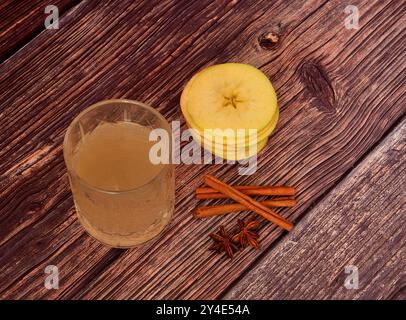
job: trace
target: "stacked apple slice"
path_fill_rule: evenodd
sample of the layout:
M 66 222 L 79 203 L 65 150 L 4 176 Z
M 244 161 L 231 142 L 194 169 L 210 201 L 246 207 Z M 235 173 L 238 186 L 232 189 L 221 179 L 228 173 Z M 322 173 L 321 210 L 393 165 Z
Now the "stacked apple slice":
M 208 67 L 193 76 L 187 84 L 182 93 L 180 102 L 182 111 L 188 126 L 193 130 L 194 139 L 206 149 L 216 155 L 228 160 L 238 160 L 247 158 L 257 153 L 264 147 L 278 120 L 279 114 L 276 94 L 269 79 L 258 69 L 250 65 L 238 63 L 226 63 Z

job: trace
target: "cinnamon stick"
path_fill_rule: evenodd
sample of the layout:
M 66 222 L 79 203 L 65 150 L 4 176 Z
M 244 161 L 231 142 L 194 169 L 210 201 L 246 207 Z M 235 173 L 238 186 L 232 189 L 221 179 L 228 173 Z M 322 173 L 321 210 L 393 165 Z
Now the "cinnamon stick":
M 262 196 L 291 196 L 295 195 L 296 190 L 292 187 L 286 186 L 236 186 L 232 187 L 239 191 L 247 195 Z M 205 188 L 196 188 L 196 199 L 216 199 L 227 198 L 229 197 L 217 191 L 212 188 L 203 187 Z
M 260 215 L 266 219 L 289 231 L 293 228 L 293 224 L 284 218 L 275 213 L 274 211 L 240 191 L 232 187 L 210 175 L 206 175 L 204 179 L 205 183 L 209 186 L 218 191 L 237 202 L 243 205 L 254 212 Z
M 232 212 L 245 211 L 250 209 L 239 203 L 234 203 L 230 204 L 211 206 L 204 206 L 196 208 L 195 213 L 195 217 L 200 218 L 209 217 L 213 216 L 226 214 Z M 296 200 L 291 198 L 277 198 L 277 199 L 261 201 L 260 203 L 268 207 L 292 207 L 296 204 Z
M 268 188 L 268 186 L 250 185 L 244 185 L 240 186 L 236 185 L 237 186 L 231 185 L 234 188 L 240 191 L 242 190 L 253 189 L 261 189 Z M 196 194 L 209 193 L 217 192 L 216 190 L 210 187 L 200 187 L 196 189 Z

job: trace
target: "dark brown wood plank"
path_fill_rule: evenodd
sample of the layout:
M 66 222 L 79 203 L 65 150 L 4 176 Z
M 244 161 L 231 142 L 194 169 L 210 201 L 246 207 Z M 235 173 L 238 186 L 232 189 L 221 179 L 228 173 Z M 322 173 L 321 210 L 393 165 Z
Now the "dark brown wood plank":
M 320 203 L 307 214 L 294 231 L 288 235 L 271 251 L 240 281 L 225 295 L 225 299 L 388 299 L 397 298 L 404 292 L 406 285 L 405 278 L 406 262 L 404 258 L 406 242 L 406 199 L 405 195 L 406 175 L 406 119 L 401 124 Z M 358 289 L 348 289 L 343 285 L 346 278 L 345 267 L 350 265 L 356 266 L 358 270 Z
M 405 8 L 398 2 L 356 1 L 362 13 L 361 30 L 347 30 L 343 27 L 344 7 L 340 1 L 196 1 L 172 1 L 105 2 L 98 6 L 88 0 L 73 9 L 63 19 L 64 27 L 57 33 L 44 32 L 0 67 L 0 158 L 1 222 L 0 253 L 0 298 L 216 298 L 261 256 L 262 252 L 247 251 L 230 261 L 207 252 L 209 241 L 207 235 L 223 223 L 231 227 L 234 217 L 194 220 L 190 212 L 197 205 L 191 191 L 201 184 L 201 176 L 208 171 L 231 183 L 286 183 L 298 186 L 300 206 L 281 213 L 295 221 L 348 171 L 391 127 L 405 112 L 405 96 L 402 90 L 405 80 L 403 49 L 406 39 L 402 26 L 406 20 Z M 139 248 L 126 251 L 107 249 L 86 236 L 76 220 L 63 162 L 61 145 L 64 131 L 74 116 L 92 103 L 105 98 L 123 97 L 141 100 L 153 105 L 170 120 L 183 120 L 178 105 L 179 95 L 186 81 L 202 66 L 226 61 L 240 61 L 258 66 L 271 78 L 277 91 L 281 108 L 281 119 L 276 132 L 259 158 L 258 172 L 252 177 L 238 177 L 235 165 L 197 166 L 177 165 L 176 211 L 172 222 L 160 238 Z M 45 267 L 48 263 L 57 265 L 62 273 L 60 290 L 46 290 L 43 285 Z M 265 222 L 261 229 L 263 249 L 269 248 L 283 233 Z M 264 34 L 278 32 L 280 41 L 274 46 L 263 46 Z
M 0 61 L 2 61 L 23 46 L 43 30 L 45 29 L 44 24 L 47 14 L 45 14 L 45 9 L 47 5 L 54 5 L 58 7 L 60 17 L 68 10 L 81 1 L 79 0 L 56 0 L 51 2 L 44 0 L 3 0 L 0 4 Z

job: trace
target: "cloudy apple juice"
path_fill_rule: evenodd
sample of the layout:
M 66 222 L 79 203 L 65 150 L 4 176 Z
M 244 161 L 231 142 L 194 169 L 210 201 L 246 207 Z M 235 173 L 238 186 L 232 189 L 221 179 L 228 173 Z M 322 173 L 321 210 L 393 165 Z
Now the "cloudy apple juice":
M 127 121 L 101 123 L 87 133 L 81 133 L 81 138 L 72 155 L 70 161 L 72 169 L 69 173 L 70 181 L 78 216 L 83 226 L 93 237 L 106 244 L 115 247 L 130 247 L 146 241 L 152 238 L 160 232 L 170 220 L 174 204 L 174 180 L 173 169 L 170 164 L 153 164 L 149 158 L 149 152 L 154 142 L 149 141 L 150 127 Z

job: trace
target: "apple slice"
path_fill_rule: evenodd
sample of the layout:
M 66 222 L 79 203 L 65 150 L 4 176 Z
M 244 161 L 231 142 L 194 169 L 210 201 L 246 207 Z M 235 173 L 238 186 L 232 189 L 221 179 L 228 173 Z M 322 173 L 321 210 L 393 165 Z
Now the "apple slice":
M 187 120 L 191 126 L 201 131 L 205 129 L 257 129 L 259 133 L 267 127 L 278 112 L 277 100 L 275 92 L 270 81 L 261 71 L 254 67 L 246 64 L 234 63 L 227 63 L 208 67 L 195 75 L 188 83 L 182 93 L 181 100 L 181 106 Z

